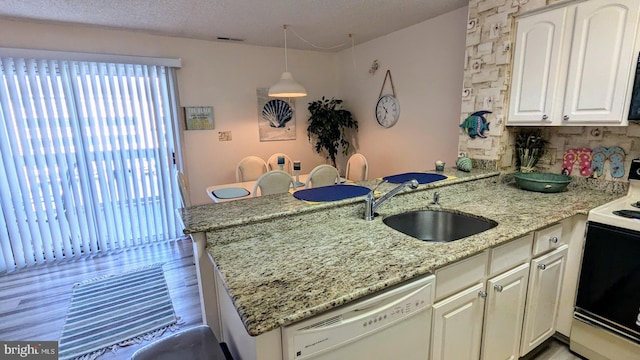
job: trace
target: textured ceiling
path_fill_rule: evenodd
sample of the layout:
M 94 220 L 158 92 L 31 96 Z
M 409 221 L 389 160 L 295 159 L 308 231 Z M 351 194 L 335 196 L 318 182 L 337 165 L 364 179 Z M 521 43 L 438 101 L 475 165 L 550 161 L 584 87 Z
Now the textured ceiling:
M 350 33 L 356 45 L 468 5 L 468 0 L 0 0 L 0 17 L 45 22 L 84 24 L 133 30 L 156 34 L 217 41 L 218 37 L 242 39 L 245 44 L 280 47 L 284 46 L 282 24 L 288 24 L 287 47 L 312 50 L 312 46 L 299 39 L 296 34 L 314 45 L 325 48 L 345 43 L 339 50 L 351 45 Z

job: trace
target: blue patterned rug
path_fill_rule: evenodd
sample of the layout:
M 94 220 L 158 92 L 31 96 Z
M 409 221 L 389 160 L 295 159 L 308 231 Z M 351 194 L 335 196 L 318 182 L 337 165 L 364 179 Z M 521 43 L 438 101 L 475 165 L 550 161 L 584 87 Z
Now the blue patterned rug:
M 71 302 L 59 342 L 59 359 L 94 359 L 109 350 L 114 351 L 120 346 L 132 345 L 162 335 L 167 328 L 176 328 L 178 319 L 175 314 L 161 264 L 157 264 L 122 274 L 89 280 L 74 286 Z

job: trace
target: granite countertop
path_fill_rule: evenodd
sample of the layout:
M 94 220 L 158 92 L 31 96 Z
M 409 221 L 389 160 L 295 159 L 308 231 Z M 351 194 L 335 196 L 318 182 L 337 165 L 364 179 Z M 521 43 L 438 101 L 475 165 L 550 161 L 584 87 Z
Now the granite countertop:
M 277 194 L 262 197 L 250 198 L 220 203 L 213 203 L 195 206 L 184 209 L 178 209 L 178 214 L 183 222 L 185 234 L 208 231 L 231 226 L 235 226 L 295 214 L 320 211 L 325 209 L 354 204 L 364 202 L 363 197 L 352 198 L 339 201 L 312 204 L 296 199 L 290 194 Z M 498 176 L 499 172 L 474 169 L 470 172 L 463 172 L 453 168 L 447 168 L 442 174 L 451 178 L 449 179 L 428 184 L 420 185 L 419 189 L 427 189 L 485 178 Z M 356 183 L 371 188 L 376 186 L 381 179 L 377 179 Z M 382 193 L 391 189 L 396 185 L 384 183 L 378 188 Z
M 239 219 L 229 220 L 216 227 L 205 220 L 206 213 L 215 207 L 205 206 L 201 209 L 186 209 L 193 216 L 190 231 L 207 231 L 207 248 L 221 273 L 226 288 L 249 334 L 255 336 L 285 326 L 422 275 L 431 273 L 436 269 L 577 214 L 585 214 L 591 209 L 621 196 L 624 189 L 601 191 L 570 185 L 568 191 L 552 194 L 523 191 L 494 173 L 477 174 L 441 182 L 440 187 L 423 185 L 417 190 L 403 192 L 378 208 L 379 217 L 370 222 L 363 220 L 364 200 L 331 206 L 312 205 L 304 206 L 298 204 L 266 216 L 258 214 L 253 207 L 264 209 L 262 199 L 242 200 L 230 204 L 230 211 L 242 215 L 246 225 L 233 226 Z M 498 221 L 498 226 L 482 233 L 449 243 L 422 242 L 383 225 L 382 218 L 405 211 L 430 208 L 464 212 Z M 430 205 L 435 189 L 440 192 L 440 205 Z

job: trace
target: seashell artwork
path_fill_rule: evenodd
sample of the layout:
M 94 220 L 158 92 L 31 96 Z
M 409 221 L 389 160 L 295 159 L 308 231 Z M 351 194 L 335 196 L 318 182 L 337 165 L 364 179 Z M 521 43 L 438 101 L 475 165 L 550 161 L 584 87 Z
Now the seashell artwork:
M 468 172 L 471 171 L 472 167 L 472 163 L 471 159 L 465 157 L 461 157 L 457 159 L 456 164 L 457 168 L 462 171 Z
M 285 101 L 278 99 L 274 99 L 267 102 L 264 106 L 262 110 L 262 118 L 268 121 L 270 126 L 276 128 L 281 128 L 285 127 L 285 124 L 292 119 L 293 113 L 291 106 Z

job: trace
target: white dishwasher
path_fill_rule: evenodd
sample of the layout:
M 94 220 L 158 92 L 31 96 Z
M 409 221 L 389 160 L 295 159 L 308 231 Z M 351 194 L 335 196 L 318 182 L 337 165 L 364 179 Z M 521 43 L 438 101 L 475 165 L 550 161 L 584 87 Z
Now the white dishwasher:
M 435 276 L 431 275 L 395 287 L 373 296 L 283 328 L 282 332 L 283 350 L 283 360 L 299 360 L 303 359 L 326 360 L 346 359 L 353 360 L 389 359 L 394 358 L 406 360 L 417 359 L 429 359 L 431 321 Z

